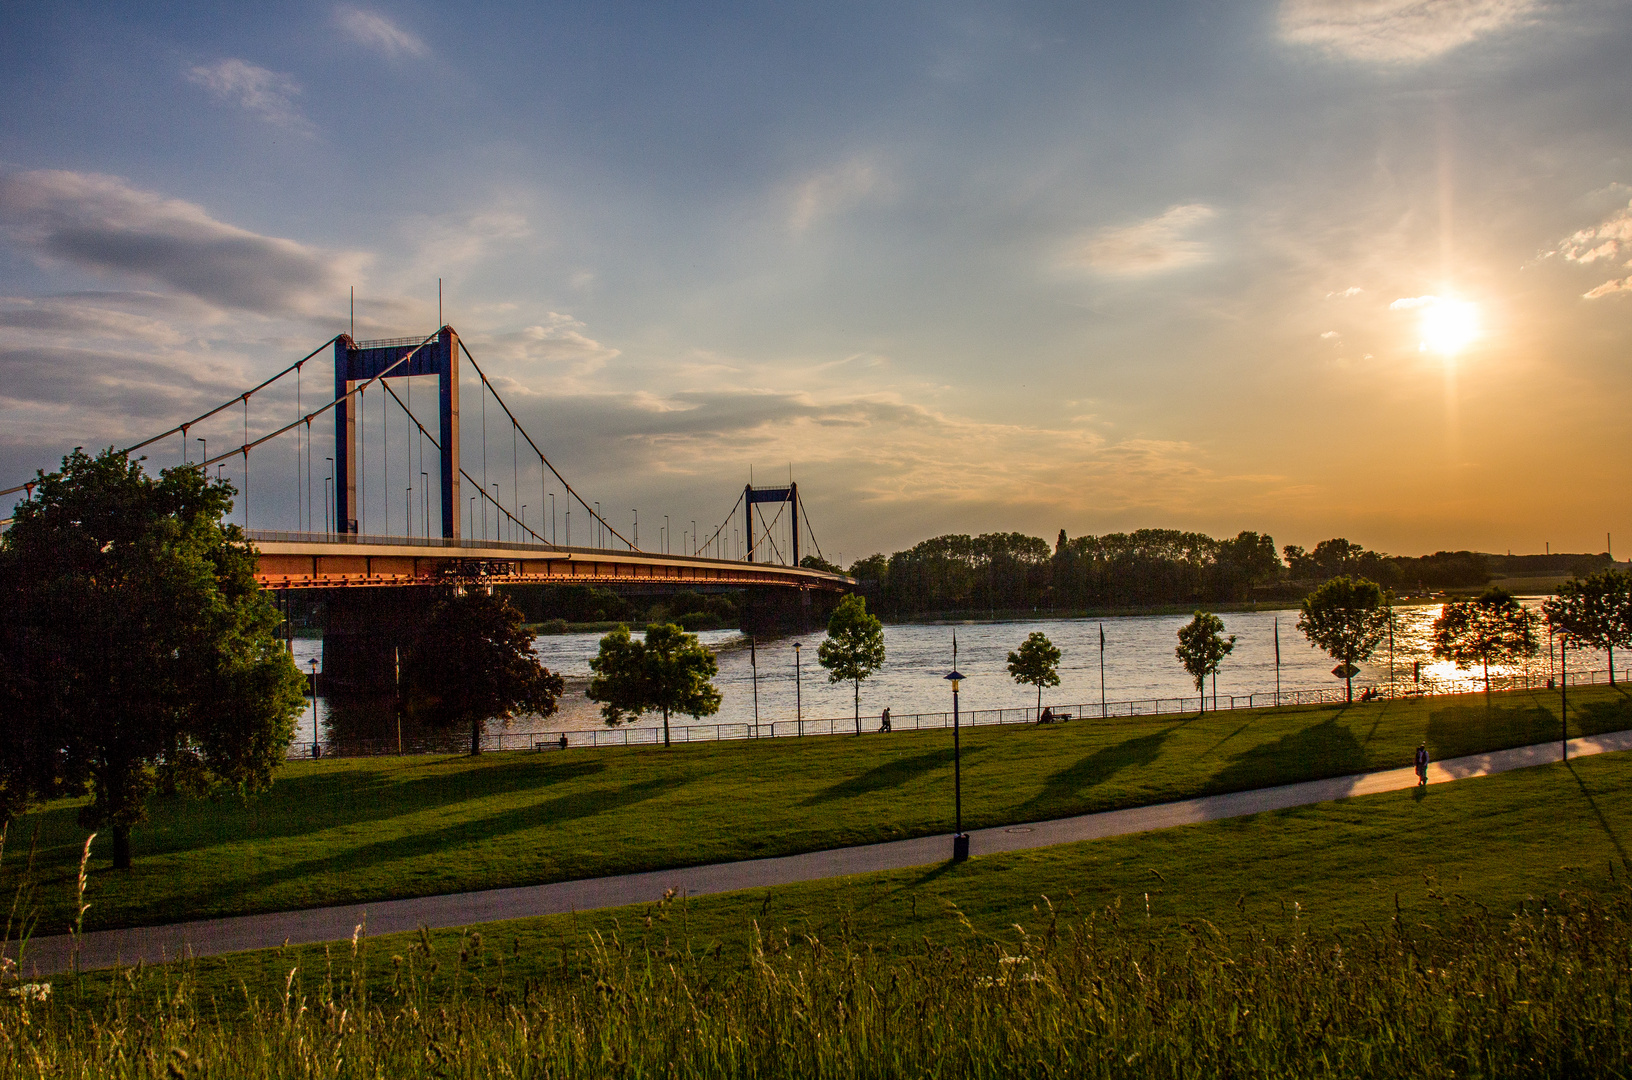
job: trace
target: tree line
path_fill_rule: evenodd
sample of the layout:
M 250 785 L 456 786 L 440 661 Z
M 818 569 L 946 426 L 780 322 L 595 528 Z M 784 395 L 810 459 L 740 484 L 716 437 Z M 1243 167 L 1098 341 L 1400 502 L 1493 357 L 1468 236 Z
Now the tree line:
M 1443 551 L 1420 557 L 1387 555 L 1339 537 L 1323 541 L 1310 550 L 1291 544 L 1278 550 L 1271 536 L 1247 530 L 1222 540 L 1199 532 L 1163 529 L 1071 537 L 1062 529 L 1052 547 L 1043 539 L 1015 532 L 941 535 L 890 555 L 876 554 L 854 562 L 847 572 L 862 581 L 880 613 L 895 617 L 933 613 L 1036 609 L 1051 611 L 1231 603 L 1255 600 L 1297 600 L 1327 580 L 1339 577 L 1365 578 L 1397 593 L 1476 587 L 1508 573 L 1588 574 L 1609 565 L 1609 555 L 1500 556 L 1468 551 Z

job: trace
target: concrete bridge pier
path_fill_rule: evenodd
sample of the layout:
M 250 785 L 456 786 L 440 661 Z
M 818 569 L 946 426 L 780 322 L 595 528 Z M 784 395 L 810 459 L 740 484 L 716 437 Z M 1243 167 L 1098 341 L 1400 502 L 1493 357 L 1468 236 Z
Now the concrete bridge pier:
M 322 691 L 325 695 L 391 693 L 396 687 L 398 650 L 404 664 L 424 620 L 439 598 L 440 590 L 432 586 L 383 589 L 330 589 L 326 598 L 327 617 L 323 640 Z
M 807 633 L 825 630 L 828 621 L 842 594 L 825 590 L 763 587 L 746 589 L 741 606 L 741 628 L 745 633 L 758 634 L 787 633 Z

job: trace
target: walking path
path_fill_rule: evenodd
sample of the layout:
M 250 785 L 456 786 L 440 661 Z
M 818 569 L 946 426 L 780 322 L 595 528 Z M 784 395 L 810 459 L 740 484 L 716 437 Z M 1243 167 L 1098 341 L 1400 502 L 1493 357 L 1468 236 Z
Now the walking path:
M 80 970 L 207 956 L 272 947 L 349 939 L 364 920 L 370 935 L 439 928 L 653 902 L 671 888 L 684 895 L 697 896 L 933 864 L 951 857 L 950 834 L 774 858 L 713 864 L 567 882 L 88 933 L 80 940 Z M 977 831 L 970 833 L 971 855 L 977 856 L 1130 834 L 1414 787 L 1418 780 L 1410 767 Z M 1561 747 L 1555 742 L 1445 760 L 1429 765 L 1428 782 L 1433 785 L 1559 761 Z M 66 934 L 29 941 L 22 969 L 36 977 L 70 970 L 73 940 Z M 1632 749 L 1632 730 L 1568 741 L 1570 758 Z

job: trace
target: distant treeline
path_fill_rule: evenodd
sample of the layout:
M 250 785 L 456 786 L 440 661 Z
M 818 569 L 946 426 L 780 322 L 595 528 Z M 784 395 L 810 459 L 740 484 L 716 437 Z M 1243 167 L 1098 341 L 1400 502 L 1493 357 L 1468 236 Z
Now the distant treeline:
M 863 581 L 878 610 L 891 616 L 987 610 L 1076 610 L 1221 603 L 1299 598 L 1317 584 L 1339 575 L 1363 576 L 1401 593 L 1481 586 L 1495 577 L 1593 572 L 1609 564 L 1609 555 L 1498 556 L 1461 550 L 1417 557 L 1387 555 L 1335 537 L 1309 551 L 1291 544 L 1278 552 L 1272 537 L 1247 530 L 1227 540 L 1179 530 L 1146 529 L 1133 532 L 1071 538 L 1062 529 L 1052 548 L 1045 540 L 1018 533 L 952 534 L 930 539 L 887 557 L 879 553 L 854 563 L 847 572 Z

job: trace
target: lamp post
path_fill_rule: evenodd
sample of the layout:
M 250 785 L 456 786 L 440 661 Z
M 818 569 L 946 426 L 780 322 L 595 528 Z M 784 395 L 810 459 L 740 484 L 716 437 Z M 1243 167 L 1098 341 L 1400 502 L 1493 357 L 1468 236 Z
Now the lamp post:
M 800 642 L 796 641 L 792 644 L 795 652 L 796 682 L 796 713 L 797 733 L 802 737 L 802 699 L 800 661 L 800 651 L 802 646 Z
M 421 471 L 422 483 L 421 488 L 422 494 L 423 519 L 425 536 L 428 539 L 430 535 L 429 530 L 428 474 L 426 471 Z
M 549 495 L 550 517 L 550 541 L 553 545 L 558 542 L 558 534 L 556 531 L 556 524 L 555 493 L 550 491 Z
M 313 734 L 312 755 L 314 759 L 320 756 L 320 751 L 318 739 L 318 729 L 317 696 L 316 692 L 319 661 L 315 657 L 309 661 L 311 669 L 312 683 L 312 700 Z
M 697 552 L 697 529 L 696 520 L 692 519 L 692 525 L 691 536 L 692 556 L 696 558 Z
M 204 437 L 198 437 L 197 439 L 201 444 L 201 463 L 208 460 L 207 447 L 207 439 Z
M 963 677 L 954 667 L 944 678 L 951 682 L 954 708 L 954 782 L 955 804 L 955 829 L 952 861 L 963 861 L 969 857 L 969 837 L 961 828 L 961 763 L 959 739 L 959 694 L 960 684 Z
M 332 496 L 330 488 L 335 474 L 333 457 L 324 457 L 329 467 L 329 474 L 325 479 L 325 500 L 326 506 L 325 515 L 326 521 L 331 521 L 331 510 L 335 505 L 335 500 Z M 325 531 L 332 532 L 338 531 L 339 524 L 337 520 L 332 520 L 331 525 Z
M 670 540 L 670 515 L 664 515 L 664 519 L 665 523 L 663 532 L 664 536 L 663 543 L 665 555 L 669 554 Z
M 638 507 L 631 510 L 633 518 L 633 539 L 631 545 L 631 550 L 639 550 L 638 517 Z

